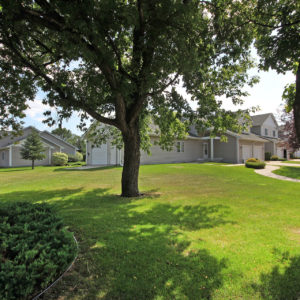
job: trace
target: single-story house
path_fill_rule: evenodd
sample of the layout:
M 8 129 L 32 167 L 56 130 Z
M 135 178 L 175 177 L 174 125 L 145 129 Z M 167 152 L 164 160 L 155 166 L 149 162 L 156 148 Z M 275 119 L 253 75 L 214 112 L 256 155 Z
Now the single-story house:
M 255 157 L 264 160 L 265 150 L 265 145 L 268 141 L 255 134 L 251 133 L 250 131 L 239 134 L 228 131 L 226 132 L 227 142 L 221 141 L 220 137 L 199 136 L 194 128 L 191 129 L 186 139 L 175 141 L 175 145 L 171 151 L 162 150 L 155 142 L 158 138 L 154 134 L 150 136 L 152 145 L 150 151 L 152 155 L 148 155 L 145 151 L 141 151 L 141 164 L 150 164 L 173 163 L 187 162 L 204 161 L 219 161 L 231 163 L 242 163 L 250 157 Z M 89 165 L 123 165 L 123 149 L 118 149 L 109 142 L 105 143 L 100 146 L 95 145 L 92 141 L 87 140 L 86 148 L 86 163 Z
M 52 154 L 56 152 L 63 152 L 70 155 L 70 154 L 75 155 L 76 153 L 76 147 L 70 144 L 59 137 L 47 131 L 40 131 L 31 126 L 23 129 L 23 135 L 15 137 L 9 134 L 1 139 L 0 140 L 0 167 L 8 167 L 29 166 L 31 165 L 31 161 L 22 159 L 20 154 L 20 150 L 27 137 L 31 134 L 32 130 L 36 130 L 40 136 L 45 149 L 45 159 L 38 161 L 36 161 L 36 165 L 51 165 Z

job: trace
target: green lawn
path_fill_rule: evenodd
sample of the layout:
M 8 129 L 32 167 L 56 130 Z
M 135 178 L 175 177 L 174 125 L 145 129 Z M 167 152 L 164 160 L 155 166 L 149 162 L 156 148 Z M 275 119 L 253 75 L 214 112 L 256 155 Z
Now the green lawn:
M 282 163 L 287 163 L 296 164 L 300 164 L 300 161 L 282 161 Z
M 28 168 L 10 169 L 0 169 L 0 202 L 13 201 L 48 202 L 58 208 L 66 223 L 76 235 L 80 246 L 80 254 L 73 270 L 46 295 L 44 299 L 58 299 L 59 294 L 66 299 L 250 299 L 297 299 L 300 293 L 300 184 L 277 180 L 258 175 L 251 168 L 201 164 L 143 165 L 140 171 L 140 188 L 146 195 L 137 199 L 126 199 L 119 197 L 120 189 L 121 168 L 77 170 L 49 167 L 39 167 L 32 171 Z
M 289 177 L 291 178 L 300 179 L 300 168 L 298 167 L 292 167 L 282 166 L 284 167 L 279 167 L 281 168 L 276 170 L 272 172 L 274 173 L 283 176 Z

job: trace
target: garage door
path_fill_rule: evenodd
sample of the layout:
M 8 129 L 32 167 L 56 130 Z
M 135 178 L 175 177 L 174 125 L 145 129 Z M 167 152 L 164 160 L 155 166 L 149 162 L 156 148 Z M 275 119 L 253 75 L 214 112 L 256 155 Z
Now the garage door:
M 252 157 L 252 146 L 250 145 L 242 145 L 242 157 L 243 161 L 245 161 L 249 158 Z
M 263 146 L 260 146 L 254 145 L 254 152 L 253 156 L 256 158 L 261 159 L 259 160 L 264 160 L 264 155 Z
M 115 146 L 111 146 L 110 159 L 110 164 L 115 165 L 117 164 L 117 150 Z
M 104 144 L 99 147 L 95 148 L 92 149 L 92 165 L 106 165 L 107 163 L 107 144 Z

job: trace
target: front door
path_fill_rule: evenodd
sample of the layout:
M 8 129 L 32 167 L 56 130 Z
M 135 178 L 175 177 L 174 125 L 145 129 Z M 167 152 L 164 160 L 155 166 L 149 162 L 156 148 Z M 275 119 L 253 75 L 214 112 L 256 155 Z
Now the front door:
M 203 158 L 206 159 L 208 158 L 208 143 L 204 143 L 203 146 Z

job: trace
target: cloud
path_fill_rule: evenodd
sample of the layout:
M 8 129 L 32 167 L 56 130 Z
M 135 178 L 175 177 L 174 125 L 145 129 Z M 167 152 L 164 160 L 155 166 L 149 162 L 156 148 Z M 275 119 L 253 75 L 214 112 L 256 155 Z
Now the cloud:
M 34 100 L 36 101 L 28 101 L 27 103 L 29 107 L 25 112 L 26 116 L 39 121 L 43 120 L 43 113 L 48 110 L 50 110 L 53 112 L 56 110 L 48 105 L 43 104 L 41 100 L 37 99 Z

